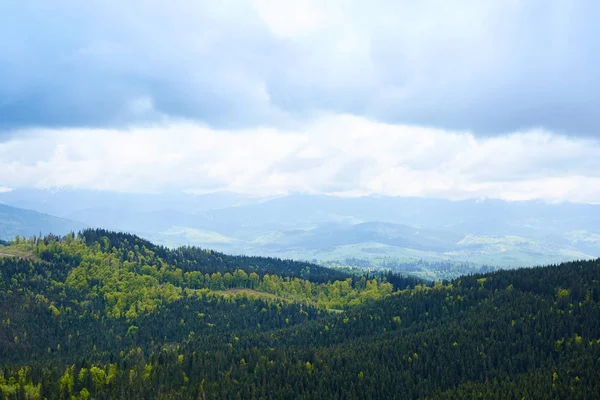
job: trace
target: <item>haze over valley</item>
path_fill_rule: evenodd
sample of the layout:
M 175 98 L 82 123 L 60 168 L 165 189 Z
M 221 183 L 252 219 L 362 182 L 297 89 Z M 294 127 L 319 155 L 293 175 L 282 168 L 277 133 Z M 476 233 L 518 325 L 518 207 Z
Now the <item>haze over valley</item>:
M 0 194 L 0 201 L 14 205 L 25 204 L 41 213 L 54 213 L 58 218 L 4 207 L 3 239 L 8 240 L 16 234 L 27 236 L 42 233 L 63 234 L 86 227 L 101 227 L 134 233 L 169 247 L 192 245 L 233 254 L 261 255 L 310 261 L 326 265 L 392 269 L 411 273 L 428 279 L 449 278 L 482 269 L 509 268 L 550 264 L 579 259 L 589 259 L 600 256 L 600 206 L 568 203 L 552 204 L 536 201 L 509 202 L 498 200 L 466 200 L 456 201 L 422 198 L 368 197 L 344 198 L 331 196 L 294 194 L 272 198 L 253 197 L 224 192 L 206 195 L 150 195 L 104 194 L 91 191 L 18 191 Z

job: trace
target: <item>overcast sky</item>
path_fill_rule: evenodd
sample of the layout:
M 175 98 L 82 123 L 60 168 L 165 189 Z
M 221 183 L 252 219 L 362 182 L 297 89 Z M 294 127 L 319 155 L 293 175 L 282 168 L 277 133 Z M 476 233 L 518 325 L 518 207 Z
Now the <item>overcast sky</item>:
M 294 191 L 348 195 L 382 194 L 460 198 L 542 199 L 600 203 L 600 2 L 595 0 L 381 1 L 335 0 L 175 1 L 26 1 L 0 1 L 0 192 L 21 187 L 62 187 L 141 192 L 230 190 L 254 194 L 278 194 Z

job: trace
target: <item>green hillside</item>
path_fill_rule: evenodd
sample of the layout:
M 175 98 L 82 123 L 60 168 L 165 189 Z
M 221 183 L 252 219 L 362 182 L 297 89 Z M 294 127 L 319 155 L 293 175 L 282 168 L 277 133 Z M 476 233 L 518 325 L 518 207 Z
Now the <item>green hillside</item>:
M 342 271 L 299 262 L 269 258 L 233 256 L 189 246 L 172 250 L 133 236 L 100 230 L 87 230 L 77 236 L 19 239 L 3 249 L 0 261 L 0 394 L 6 399 L 146 399 L 251 399 L 284 398 L 318 399 L 403 398 L 599 398 L 600 385 L 600 260 L 466 276 L 451 281 L 426 284 L 414 278 L 391 275 L 385 277 L 350 275 Z

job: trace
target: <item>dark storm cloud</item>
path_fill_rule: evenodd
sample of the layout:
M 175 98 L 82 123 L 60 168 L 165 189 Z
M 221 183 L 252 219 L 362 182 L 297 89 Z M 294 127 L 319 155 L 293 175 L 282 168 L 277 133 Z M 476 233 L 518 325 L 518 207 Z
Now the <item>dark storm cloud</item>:
M 388 122 L 471 130 L 478 134 L 496 134 L 537 127 L 576 136 L 598 136 L 600 131 L 600 72 L 599 26 L 600 3 L 593 1 L 467 1 L 386 2 L 329 2 L 321 13 L 321 25 L 305 30 L 307 23 L 284 32 L 264 15 L 264 8 L 243 2 L 222 2 L 199 6 L 196 2 L 114 1 L 76 3 L 58 0 L 53 2 L 4 2 L 0 7 L 0 131 L 31 126 L 76 126 L 97 127 L 135 125 L 172 117 L 196 120 L 220 127 L 242 127 L 260 124 L 277 124 L 309 117 L 315 113 L 349 113 Z M 275 21 L 287 21 L 291 15 L 275 15 Z

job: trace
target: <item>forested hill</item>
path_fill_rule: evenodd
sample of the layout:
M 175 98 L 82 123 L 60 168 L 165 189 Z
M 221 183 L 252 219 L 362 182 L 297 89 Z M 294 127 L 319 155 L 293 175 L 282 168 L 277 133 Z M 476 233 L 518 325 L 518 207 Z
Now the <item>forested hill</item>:
M 0 398 L 97 399 L 160 399 L 363 398 L 600 398 L 600 261 L 575 262 L 553 266 L 462 277 L 447 283 L 425 284 L 407 277 L 378 278 L 351 275 L 313 265 L 256 257 L 235 257 L 193 248 L 169 250 L 133 236 L 92 229 L 75 236 L 22 239 L 0 249 L 0 394 Z
M 108 250 L 120 253 L 120 258 L 124 260 L 130 256 L 129 252 L 135 254 L 140 252 L 145 253 L 150 252 L 165 262 L 180 269 L 184 272 L 196 271 L 204 274 L 218 272 L 222 274 L 233 273 L 239 269 L 249 273 L 254 272 L 261 276 L 268 274 L 274 274 L 284 277 L 294 277 L 306 279 L 312 282 L 323 282 L 347 279 L 349 275 L 341 271 L 304 262 L 264 257 L 252 257 L 240 255 L 229 255 L 210 250 L 186 246 L 171 250 L 163 246 L 159 246 L 137 236 L 129 234 L 98 229 L 86 229 L 80 235 L 87 246 L 99 246 L 103 250 Z

